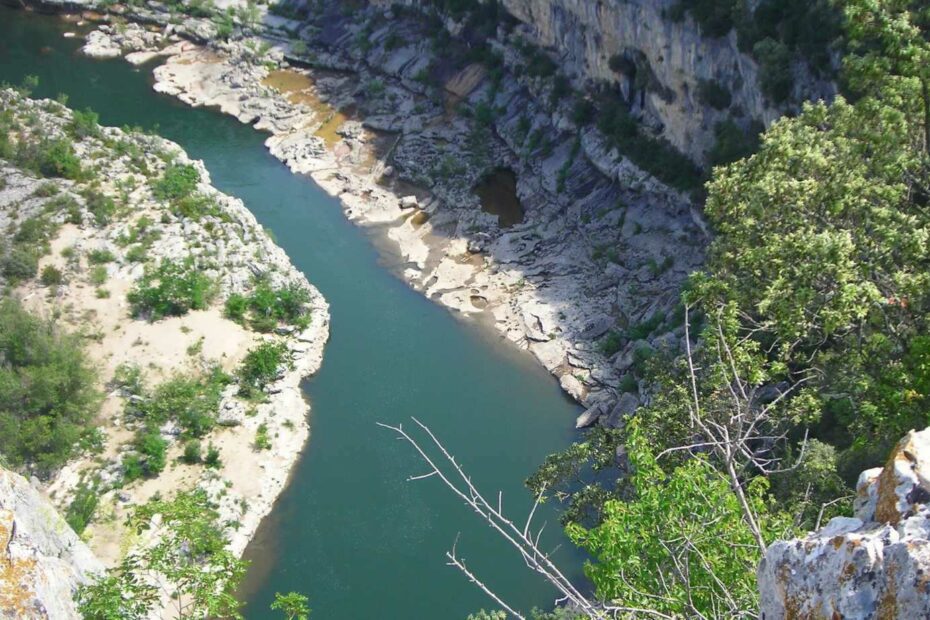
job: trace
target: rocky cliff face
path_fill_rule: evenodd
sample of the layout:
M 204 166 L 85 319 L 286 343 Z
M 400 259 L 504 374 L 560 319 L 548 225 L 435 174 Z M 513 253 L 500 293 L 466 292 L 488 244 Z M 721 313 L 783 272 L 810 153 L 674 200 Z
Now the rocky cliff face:
M 102 571 L 102 565 L 57 512 L 51 503 L 35 489 L 21 476 L 0 468 L 0 618 L 67 620 L 80 617 L 72 601 L 72 594 L 78 585 L 86 582 L 92 574 Z
M 929 428 L 919 432 L 912 431 L 901 440 L 884 467 L 867 470 L 859 478 L 853 518 L 835 517 L 827 526 L 802 538 L 773 543 L 758 569 L 762 619 L 791 618 L 930 618 L 930 462 L 930 432 Z
M 678 0 L 501 0 L 503 6 L 522 24 L 521 35 L 554 52 L 560 68 L 578 84 L 602 82 L 617 84 L 632 102 L 634 111 L 643 112 L 646 122 L 656 126 L 673 145 L 696 161 L 701 161 L 715 141 L 714 127 L 719 122 L 730 118 L 745 126 L 752 121 L 760 121 L 767 126 L 785 112 L 785 108 L 772 106 L 761 93 L 758 79 L 759 67 L 753 59 L 739 50 L 735 31 L 721 38 L 703 37 L 697 24 L 689 17 L 676 21 L 667 16 Z M 803 66 L 795 66 L 795 89 L 790 100 L 800 101 L 831 96 L 835 90 L 833 84 L 814 79 Z M 731 94 L 732 102 L 727 109 L 719 110 L 701 101 L 698 85 L 703 81 L 715 82 Z M 615 72 L 610 65 L 613 56 L 624 56 L 638 67 L 639 80 L 651 82 L 650 87 L 634 93 L 634 75 Z M 394 0 L 371 0 L 373 4 L 391 5 Z M 407 4 L 417 4 L 419 0 L 407 0 Z

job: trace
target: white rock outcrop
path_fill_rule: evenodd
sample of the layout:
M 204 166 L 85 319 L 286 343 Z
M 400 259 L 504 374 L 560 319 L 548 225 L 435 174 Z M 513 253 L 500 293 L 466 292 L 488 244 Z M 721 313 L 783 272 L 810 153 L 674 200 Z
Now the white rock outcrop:
M 20 475 L 0 469 L 0 619 L 38 619 L 67 620 L 80 618 L 72 599 L 72 595 L 77 586 L 88 581 L 92 575 L 103 570 L 103 566 L 57 512 L 53 505 Z
M 930 618 L 930 456 L 930 432 L 929 428 L 919 432 L 911 431 L 899 442 L 885 466 L 864 471 L 859 478 L 853 517 L 836 517 L 825 527 L 802 538 L 777 542 L 770 546 L 758 570 L 761 605 L 760 616 L 763 620 L 857 618 Z

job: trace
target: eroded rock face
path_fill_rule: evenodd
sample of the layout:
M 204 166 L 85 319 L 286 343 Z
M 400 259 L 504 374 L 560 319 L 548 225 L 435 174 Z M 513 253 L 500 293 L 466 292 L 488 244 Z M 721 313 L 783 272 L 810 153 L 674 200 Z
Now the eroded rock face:
M 543 47 L 557 51 L 559 66 L 578 82 L 597 81 L 617 82 L 626 95 L 633 87 L 630 75 L 619 75 L 611 66 L 611 58 L 616 55 L 638 58 L 644 72 L 648 70 L 655 82 L 654 87 L 631 98 L 634 108 L 640 108 L 660 126 L 665 137 L 696 161 L 703 161 L 707 149 L 714 144 L 714 125 L 733 116 L 728 110 L 717 110 L 700 100 L 699 83 L 703 80 L 717 82 L 732 95 L 733 106 L 745 112 L 746 116 L 768 125 L 786 111 L 782 106 L 772 106 L 761 93 L 758 80 L 759 66 L 750 56 L 740 51 L 735 30 L 720 38 L 705 37 L 690 16 L 676 22 L 668 16 L 679 0 L 502 0 L 505 9 L 523 24 L 523 33 Z M 835 89 L 833 84 L 813 78 L 805 66 L 795 66 L 796 82 L 791 99 L 796 102 L 833 96 Z M 368 0 L 374 4 L 389 6 L 397 0 Z M 416 4 L 418 0 L 406 0 L 406 4 Z
M 86 583 L 92 575 L 103 570 L 103 566 L 57 512 L 50 502 L 28 483 L 22 476 L 0 469 L 0 618 L 67 620 L 80 618 L 72 599 L 73 592 L 79 584 Z
M 802 538 L 774 543 L 768 550 L 758 570 L 762 619 L 767 620 L 786 618 L 930 618 L 930 456 L 930 432 L 929 428 L 919 432 L 911 431 L 898 443 L 885 467 L 864 471 L 859 479 L 853 517 L 836 517 L 825 527 Z

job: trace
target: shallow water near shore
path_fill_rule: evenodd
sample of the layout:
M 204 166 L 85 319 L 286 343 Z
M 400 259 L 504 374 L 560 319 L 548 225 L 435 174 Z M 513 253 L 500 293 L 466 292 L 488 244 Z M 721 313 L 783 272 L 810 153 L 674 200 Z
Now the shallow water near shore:
M 474 571 L 508 601 L 521 608 L 549 606 L 557 594 L 523 567 L 523 562 L 435 479 L 406 483 L 407 476 L 425 473 L 409 447 L 375 424 L 404 422 L 414 415 L 429 425 L 490 497 L 501 488 L 508 513 L 519 521 L 532 501 L 521 483 L 548 454 L 569 444 L 578 408 L 564 397 L 555 381 L 533 360 L 483 330 L 457 319 L 394 277 L 367 234 L 346 220 L 338 203 L 309 180 L 294 176 L 263 147 L 264 135 L 214 111 L 191 108 L 151 91 L 149 67 L 137 70 L 121 60 L 93 61 L 75 54 L 80 41 L 61 37 L 71 27 L 60 19 L 0 8 L 0 81 L 17 84 L 27 75 L 39 76 L 38 98 L 66 94 L 71 107 L 98 111 L 102 124 L 142 126 L 181 144 L 192 157 L 203 159 L 218 189 L 241 198 L 331 304 L 332 327 L 322 370 L 304 385 L 312 406 L 311 439 L 289 485 L 246 553 L 253 565 L 242 591 L 248 618 L 277 618 L 267 609 L 275 591 L 299 590 L 309 595 L 314 618 L 458 618 L 494 604 L 453 568 L 445 566 L 445 553 L 458 537 L 458 551 Z M 560 534 L 555 512 L 546 507 L 538 522 L 548 521 L 546 547 L 563 546 L 555 556 L 578 572 L 579 559 Z

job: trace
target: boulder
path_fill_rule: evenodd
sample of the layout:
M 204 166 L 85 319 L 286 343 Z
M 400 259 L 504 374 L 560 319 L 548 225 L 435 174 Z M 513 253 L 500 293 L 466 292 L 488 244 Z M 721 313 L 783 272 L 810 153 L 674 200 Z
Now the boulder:
M 599 403 L 586 410 L 576 418 L 576 429 L 582 429 L 591 426 L 596 423 L 603 413 L 602 407 Z
M 853 517 L 836 517 L 821 529 L 798 539 L 776 542 L 769 547 L 757 571 L 761 602 L 760 617 L 764 620 L 790 618 L 930 618 L 930 516 L 930 428 L 919 432 L 911 431 L 899 442 L 885 466 L 863 472 L 859 479 Z
M 631 393 L 627 392 L 622 394 L 608 416 L 605 422 L 606 426 L 613 428 L 618 428 L 623 425 L 624 420 L 638 408 L 640 403 L 638 397 Z
M 103 571 L 103 566 L 58 513 L 52 504 L 22 476 L 0 469 L 0 618 L 31 618 L 57 620 L 75 620 L 81 617 L 72 599 L 72 594 L 78 585 L 88 583 L 94 575 Z

